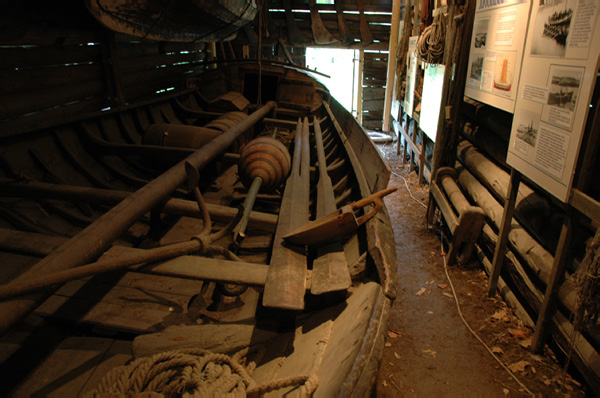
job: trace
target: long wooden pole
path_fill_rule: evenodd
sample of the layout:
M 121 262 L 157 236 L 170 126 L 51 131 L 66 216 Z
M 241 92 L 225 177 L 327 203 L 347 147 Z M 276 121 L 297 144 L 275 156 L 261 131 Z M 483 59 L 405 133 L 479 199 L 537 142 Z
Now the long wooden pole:
M 269 102 L 238 124 L 174 166 L 160 176 L 129 196 L 51 254 L 36 264 L 26 272 L 20 275 L 15 281 L 22 281 L 34 276 L 38 276 L 71 268 L 90 262 L 107 249 L 110 245 L 116 239 L 138 219 L 160 203 L 181 184 L 186 180 L 185 161 L 198 169 L 203 168 L 231 145 L 238 136 L 245 132 L 275 108 L 275 102 Z M 42 293 L 35 293 L 13 300 L 0 302 L 0 333 L 4 333 L 9 327 L 28 313 L 48 295 Z

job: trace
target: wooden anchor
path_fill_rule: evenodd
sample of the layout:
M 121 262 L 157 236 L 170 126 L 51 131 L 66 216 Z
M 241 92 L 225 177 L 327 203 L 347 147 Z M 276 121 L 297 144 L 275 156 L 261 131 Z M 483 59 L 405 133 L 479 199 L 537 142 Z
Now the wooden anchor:
M 310 154 L 308 132 L 308 122 L 303 124 L 299 118 L 295 134 L 294 153 L 291 172 L 286 184 L 280 208 L 278 223 L 274 239 L 270 264 L 263 294 L 263 306 L 297 310 L 304 309 L 304 299 L 306 282 L 307 260 L 304 246 L 291 245 L 283 241 L 283 237 L 290 231 L 303 225 L 307 222 L 310 190 Z
M 313 33 L 314 39 L 316 44 L 330 44 L 334 43 L 339 42 L 327 29 L 324 24 L 321 18 L 317 7 L 316 0 L 309 0 L 309 7 L 311 19 L 311 28 Z
M 328 241 L 330 242 L 317 248 L 317 256 L 313 262 L 313 274 L 311 292 L 315 295 L 333 291 L 345 290 L 351 286 L 351 280 L 347 262 L 343 247 L 339 238 Z M 317 217 L 319 218 L 337 210 L 332 182 L 327 172 L 326 165 L 322 134 L 319 122 L 315 116 L 313 125 L 318 159 L 319 177 L 319 181 L 317 187 Z

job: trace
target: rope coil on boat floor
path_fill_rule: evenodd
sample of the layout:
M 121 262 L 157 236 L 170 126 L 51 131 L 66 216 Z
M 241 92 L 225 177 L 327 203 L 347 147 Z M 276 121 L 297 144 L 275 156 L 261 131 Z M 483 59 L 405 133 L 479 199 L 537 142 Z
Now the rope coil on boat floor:
M 147 357 L 138 358 L 129 364 L 112 369 L 101 381 L 96 389 L 85 396 L 88 398 L 105 396 L 105 394 L 124 394 L 152 392 L 171 397 L 189 396 L 212 397 L 233 393 L 241 397 L 255 397 L 281 388 L 304 385 L 309 397 L 314 391 L 319 383 L 316 374 L 294 376 L 258 385 L 251 376 L 265 350 L 258 353 L 258 358 L 244 366 L 250 348 L 245 348 L 232 356 L 215 353 L 202 349 L 186 349 L 167 351 Z

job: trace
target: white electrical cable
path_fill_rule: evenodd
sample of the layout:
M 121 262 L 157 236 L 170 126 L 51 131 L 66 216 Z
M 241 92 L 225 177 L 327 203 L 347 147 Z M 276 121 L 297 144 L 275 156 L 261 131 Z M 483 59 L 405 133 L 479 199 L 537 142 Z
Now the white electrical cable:
M 513 373 L 493 352 L 489 347 L 476 333 L 470 326 L 467 322 L 462 313 L 455 289 L 452 282 L 447 270 L 446 255 L 443 248 L 443 240 L 441 243 L 441 248 L 444 266 L 444 270 L 448 281 L 451 288 L 458 312 L 461 319 L 467 328 L 471 333 L 487 350 L 490 354 L 504 369 L 528 394 L 533 394 Z
M 470 326 L 464 317 L 462 313 L 455 289 L 454 288 L 452 281 L 447 270 L 446 254 L 443 248 L 443 234 L 440 235 L 441 243 L 441 250 L 444 266 L 444 272 L 451 288 L 459 316 L 469 331 L 487 350 L 490 354 L 503 368 L 528 394 L 533 394 L 510 370 L 493 352 L 489 347 L 476 333 Z M 422 202 L 413 196 L 406 179 L 402 176 L 392 171 L 392 174 L 402 179 L 411 198 L 426 208 L 428 207 Z
M 402 179 L 403 180 L 407 190 L 412 199 L 416 201 L 418 203 L 425 208 L 427 208 L 427 205 L 426 205 L 418 199 L 415 197 L 413 195 L 409 187 L 406 179 L 402 176 L 392 171 L 392 174 Z

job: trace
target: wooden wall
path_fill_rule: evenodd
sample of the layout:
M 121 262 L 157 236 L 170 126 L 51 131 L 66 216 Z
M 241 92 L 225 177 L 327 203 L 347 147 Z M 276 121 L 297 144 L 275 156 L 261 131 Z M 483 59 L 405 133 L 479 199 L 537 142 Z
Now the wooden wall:
M 362 87 L 363 85 L 362 108 L 362 124 L 365 128 L 373 130 L 382 130 L 384 103 L 387 74 L 388 51 L 379 51 L 375 52 L 371 51 L 365 51 L 364 57 L 363 78 Z
M 206 67 L 201 63 L 205 57 L 205 43 L 171 43 L 151 41 L 109 32 L 91 17 L 81 2 L 58 1 L 54 2 L 33 1 L 25 3 L 15 2 L 0 18 L 4 27 L 0 32 L 0 79 L 3 89 L 0 95 L 0 136 L 9 136 L 51 125 L 82 114 L 134 102 L 183 87 L 186 77 Z

